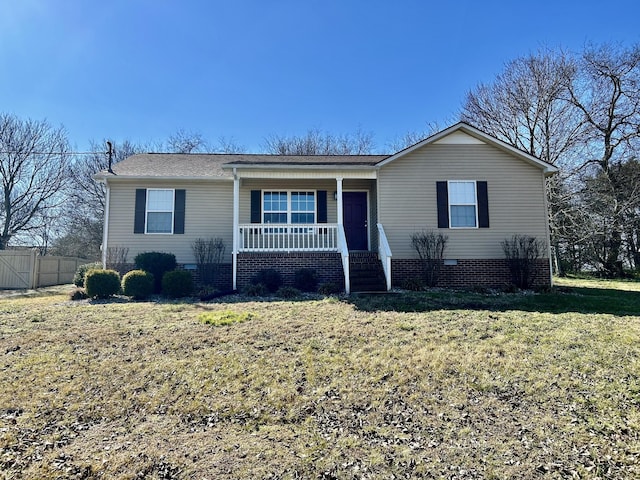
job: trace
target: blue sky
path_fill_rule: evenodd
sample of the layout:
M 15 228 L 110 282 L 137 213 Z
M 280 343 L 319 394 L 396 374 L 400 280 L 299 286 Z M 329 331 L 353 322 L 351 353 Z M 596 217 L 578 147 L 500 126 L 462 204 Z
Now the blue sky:
M 201 133 L 207 139 L 232 138 L 249 151 L 259 151 L 267 136 L 301 134 L 314 127 L 339 135 L 360 129 L 372 132 L 379 150 L 404 132 L 425 130 L 430 121 L 444 127 L 455 121 L 466 92 L 481 82 L 490 82 L 509 60 L 547 46 L 579 50 L 588 42 L 614 42 L 629 45 L 640 41 L 640 1 L 617 0 L 613 7 L 603 1 L 520 1 L 314 0 L 1 0 L 0 13 L 0 111 L 64 125 L 75 148 L 86 149 L 89 141 L 107 139 L 140 141 L 163 140 L 180 128 Z

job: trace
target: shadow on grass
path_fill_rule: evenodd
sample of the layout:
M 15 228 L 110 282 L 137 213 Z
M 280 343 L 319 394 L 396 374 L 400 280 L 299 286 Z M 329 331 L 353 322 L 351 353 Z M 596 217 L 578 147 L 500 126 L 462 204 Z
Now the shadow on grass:
M 481 293 L 447 290 L 437 290 L 422 292 L 407 292 L 376 294 L 352 294 L 346 301 L 354 305 L 358 310 L 371 311 L 421 312 L 439 310 L 487 310 L 496 311 L 519 310 L 531 312 L 560 313 L 573 312 L 587 314 L 640 315 L 640 292 L 598 288 L 576 287 L 561 287 L 546 293 Z

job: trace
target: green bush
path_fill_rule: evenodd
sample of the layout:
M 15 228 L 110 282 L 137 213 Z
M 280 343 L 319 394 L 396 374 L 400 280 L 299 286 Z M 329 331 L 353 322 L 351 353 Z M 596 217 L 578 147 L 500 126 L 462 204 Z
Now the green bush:
M 294 276 L 294 286 L 301 291 L 308 292 L 315 292 L 317 288 L 317 284 L 318 280 L 316 271 L 312 269 L 303 268 L 295 271 Z
M 246 287 L 243 292 L 244 294 L 249 296 L 260 297 L 268 295 L 269 291 L 265 285 L 261 283 L 256 284 L 251 284 Z
M 123 276 L 122 283 L 122 288 L 124 295 L 132 297 L 135 299 L 145 299 L 154 292 L 154 278 L 152 274 L 143 270 L 132 270 Z
M 174 270 L 165 273 L 162 279 L 162 293 L 167 296 L 173 298 L 177 298 L 189 296 L 193 293 L 194 288 L 192 275 L 189 271 L 183 270 Z
M 263 284 L 267 288 L 269 292 L 274 293 L 279 289 L 282 284 L 282 278 L 279 272 L 273 269 L 263 269 L 256 274 L 253 278 L 251 282 L 253 285 L 259 284 Z
M 144 252 L 135 257 L 134 262 L 136 269 L 143 270 L 152 274 L 154 278 L 154 292 L 159 294 L 162 290 L 162 281 L 165 273 L 174 270 L 177 266 L 175 255 L 167 253 L 157 252 Z
M 85 290 L 89 298 L 107 298 L 119 293 L 121 286 L 119 273 L 114 270 L 93 269 L 87 272 L 85 278 Z
M 323 295 L 329 295 L 338 294 L 342 292 L 342 291 L 341 287 L 337 284 L 332 282 L 322 283 L 318 288 L 318 293 L 322 294 Z
M 98 269 L 102 269 L 102 264 L 99 262 L 93 262 L 95 263 L 90 263 L 79 266 L 74 275 L 73 279 L 73 283 L 78 287 L 84 287 L 86 273 L 90 270 Z
M 288 286 L 284 286 L 284 287 L 279 288 L 276 294 L 278 297 L 286 299 L 290 299 L 299 297 L 301 295 L 301 291 L 299 289 L 292 287 Z

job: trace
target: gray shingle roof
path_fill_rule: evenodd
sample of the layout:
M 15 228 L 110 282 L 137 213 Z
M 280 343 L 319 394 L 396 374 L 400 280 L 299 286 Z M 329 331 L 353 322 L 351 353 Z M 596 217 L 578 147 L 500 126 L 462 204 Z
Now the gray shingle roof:
M 223 170 L 222 165 L 227 161 L 224 156 L 204 154 L 163 154 L 148 153 L 133 155 L 112 166 L 113 175 L 124 177 L 189 177 L 220 178 L 231 177 L 231 172 Z M 108 172 L 102 171 L 98 176 L 112 176 Z
M 239 167 L 279 165 L 298 166 L 372 166 L 389 156 L 385 155 L 369 155 L 291 156 L 252 154 L 185 154 L 163 153 L 147 153 L 134 155 L 112 166 L 113 174 L 103 171 L 96 176 L 101 177 L 117 176 L 122 177 L 147 177 L 170 178 L 176 177 L 195 178 L 231 178 L 232 174 L 230 167 L 235 166 Z

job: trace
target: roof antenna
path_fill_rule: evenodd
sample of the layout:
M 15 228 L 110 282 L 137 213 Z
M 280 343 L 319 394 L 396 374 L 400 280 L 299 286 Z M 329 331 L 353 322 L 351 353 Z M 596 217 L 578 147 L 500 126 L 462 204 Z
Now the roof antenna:
M 113 173 L 112 167 L 112 163 L 113 149 L 112 144 L 110 141 L 106 141 L 106 143 L 108 147 L 108 151 L 106 152 L 108 156 L 108 171 L 109 173 Z

